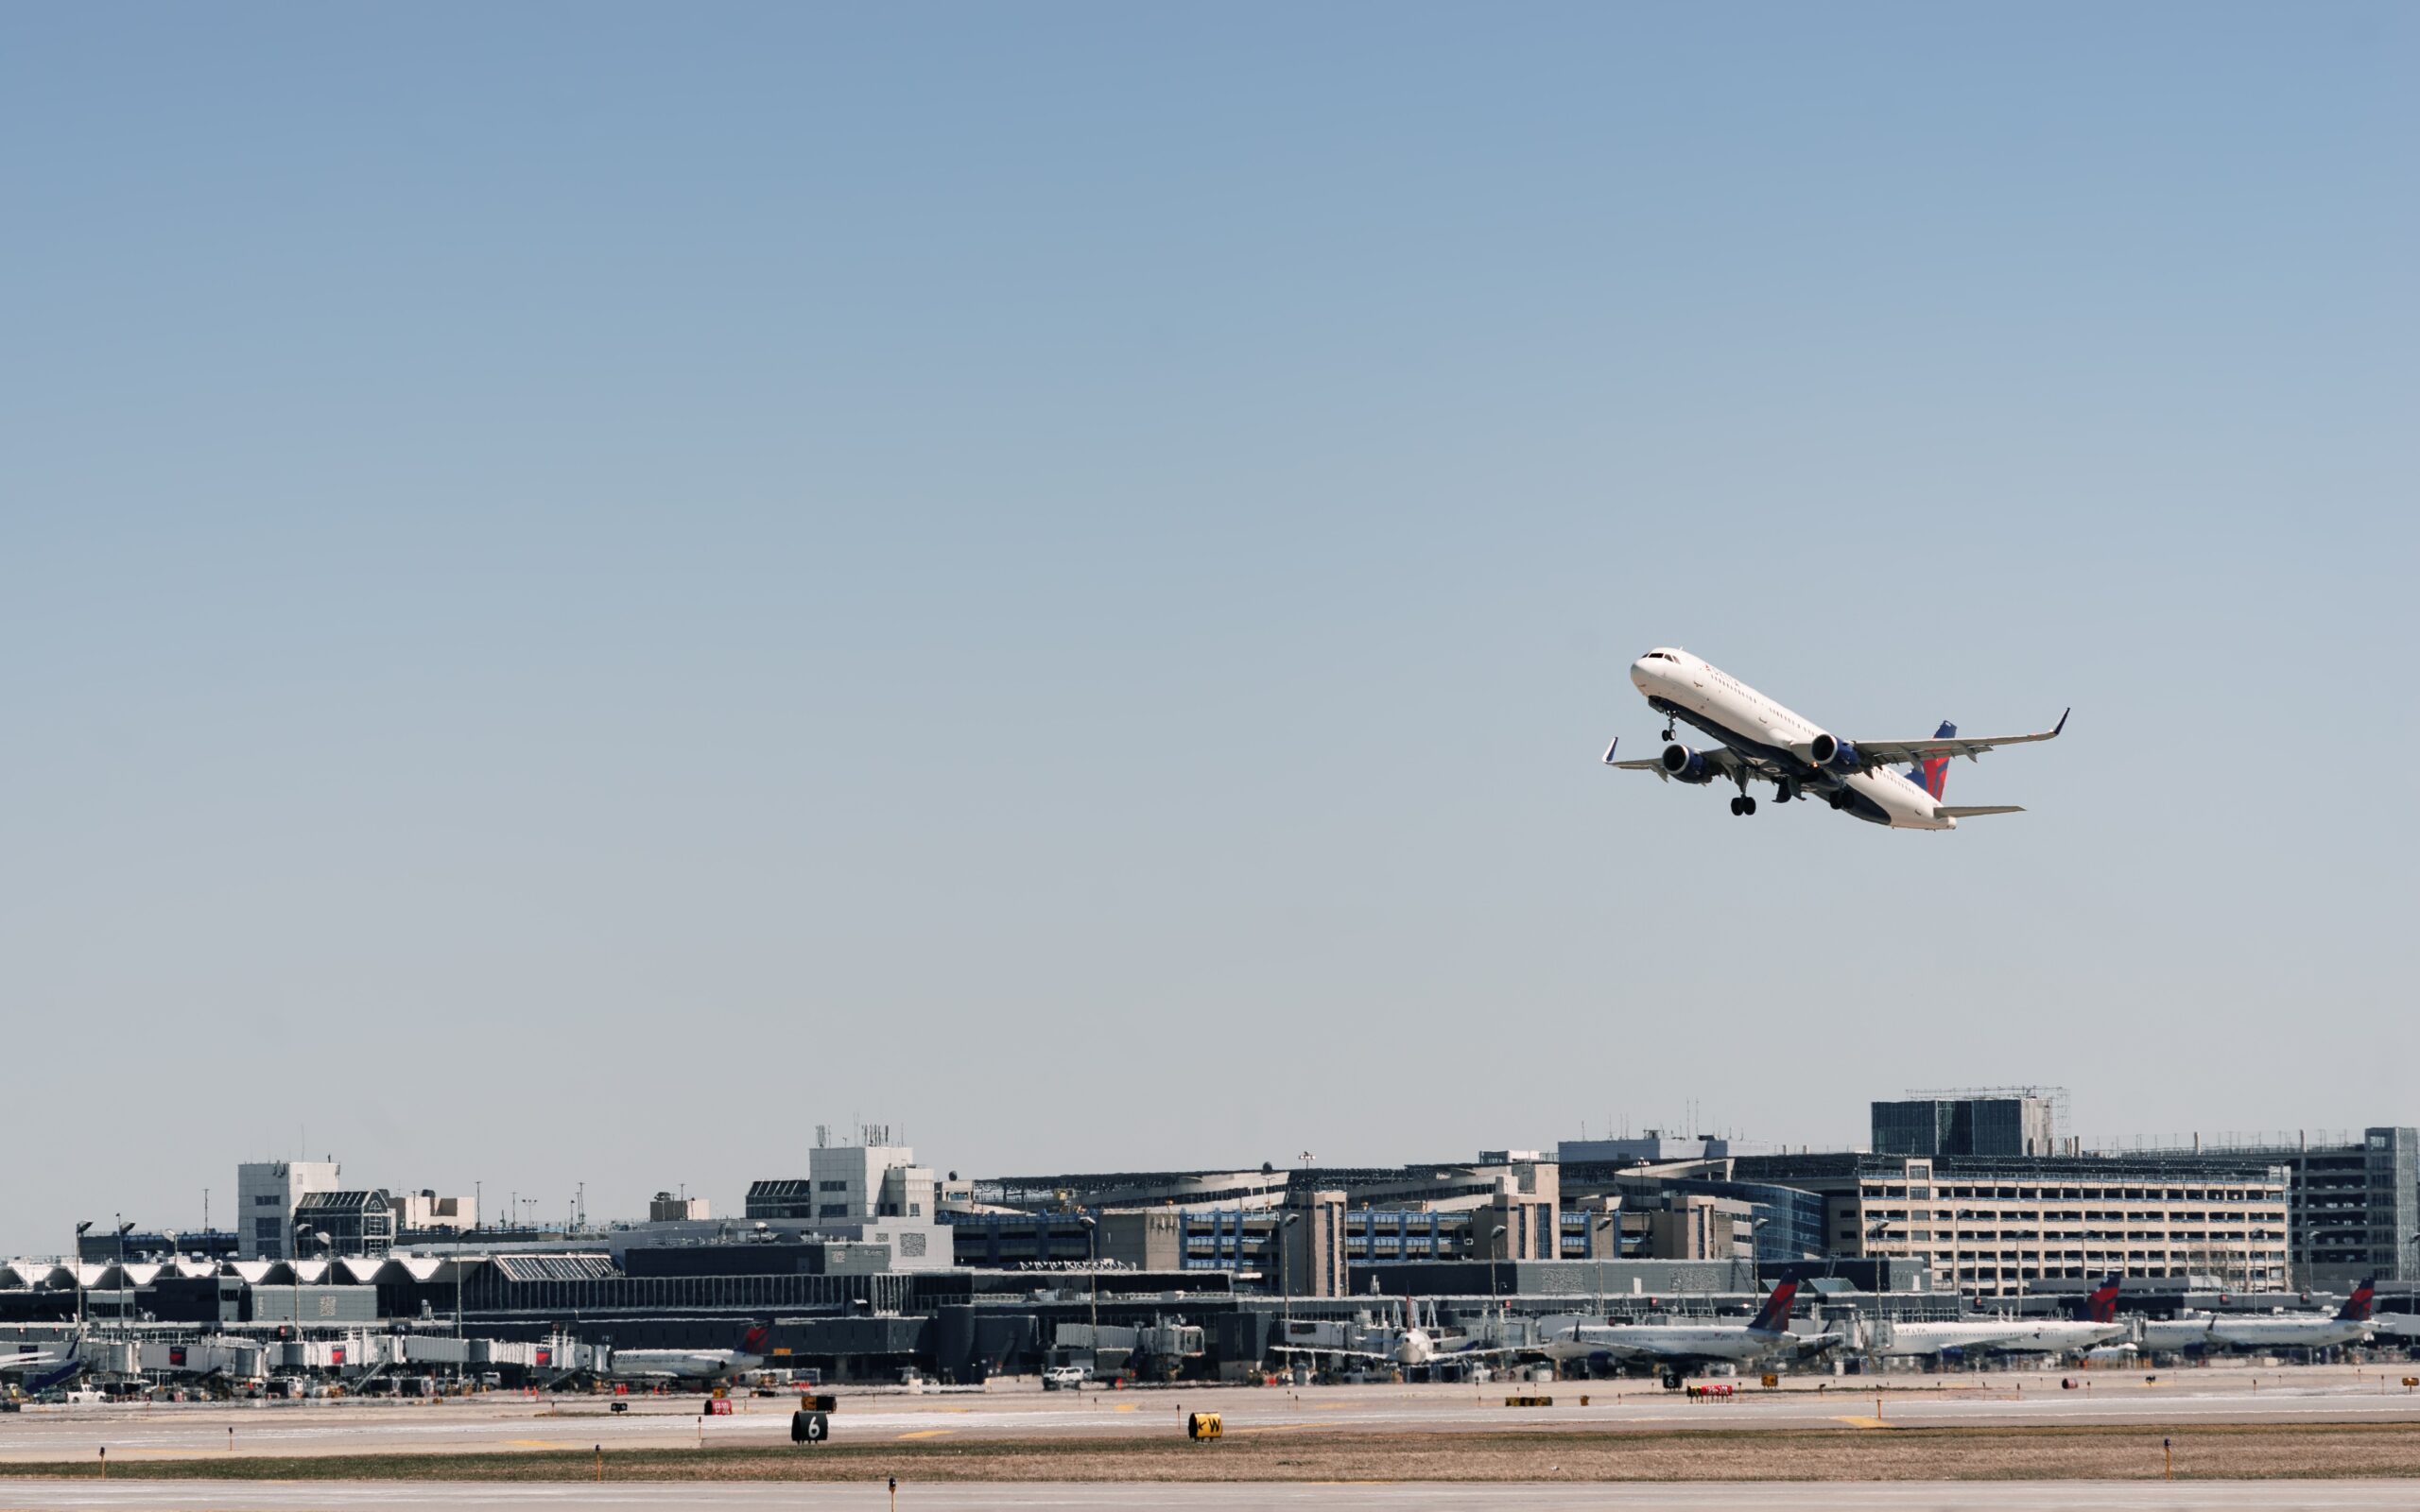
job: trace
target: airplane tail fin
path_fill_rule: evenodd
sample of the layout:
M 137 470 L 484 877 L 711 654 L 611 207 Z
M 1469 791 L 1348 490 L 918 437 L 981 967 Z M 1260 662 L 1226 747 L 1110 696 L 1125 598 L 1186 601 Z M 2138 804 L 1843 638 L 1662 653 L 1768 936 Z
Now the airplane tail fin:
M 2340 1320 L 2359 1322 L 2370 1320 L 2372 1314 L 2374 1297 L 2375 1276 L 2362 1280 L 2346 1298 L 2338 1314 Z
M 85 1367 L 80 1358 L 82 1337 L 74 1340 L 61 1359 L 50 1369 L 26 1381 L 25 1387 L 29 1394 L 37 1394 L 65 1384 L 83 1373 Z
M 1913 764 L 1907 774 L 1911 781 L 1924 789 L 1938 802 L 1944 796 L 1949 761 L 1948 756 L 1937 756 Z M 1936 740 L 1956 735 L 1957 728 L 1953 722 L 1944 720 L 1935 733 Z
M 759 1356 L 765 1355 L 772 1326 L 769 1320 L 754 1323 L 744 1334 L 740 1347 L 740 1352 Z
M 2121 1278 L 2120 1273 L 2109 1273 L 2087 1297 L 2084 1305 L 2084 1319 L 2089 1322 L 2105 1324 L 2115 1322 Z
M 1808 1272 L 1802 1268 L 1793 1268 L 1781 1276 L 1768 1295 L 1763 1305 L 1748 1326 L 1753 1331 L 1771 1332 L 1785 1332 L 1793 1306 L 1795 1294 Z

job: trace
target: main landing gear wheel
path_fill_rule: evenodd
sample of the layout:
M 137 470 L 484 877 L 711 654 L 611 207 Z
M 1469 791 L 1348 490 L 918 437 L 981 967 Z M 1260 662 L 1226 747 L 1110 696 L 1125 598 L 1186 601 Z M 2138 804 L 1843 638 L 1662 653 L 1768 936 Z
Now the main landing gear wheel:
M 1731 813 L 1736 816 L 1751 816 L 1755 812 L 1756 802 L 1753 798 L 1742 795 L 1734 797 L 1731 800 Z

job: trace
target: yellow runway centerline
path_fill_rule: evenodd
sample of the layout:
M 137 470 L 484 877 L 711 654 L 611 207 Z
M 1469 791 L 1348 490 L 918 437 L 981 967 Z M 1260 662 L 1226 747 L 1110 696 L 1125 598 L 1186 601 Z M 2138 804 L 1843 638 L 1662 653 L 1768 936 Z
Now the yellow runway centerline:
M 954 1434 L 958 1430 L 946 1428 L 908 1432 L 897 1436 L 900 1441 L 926 1439 Z

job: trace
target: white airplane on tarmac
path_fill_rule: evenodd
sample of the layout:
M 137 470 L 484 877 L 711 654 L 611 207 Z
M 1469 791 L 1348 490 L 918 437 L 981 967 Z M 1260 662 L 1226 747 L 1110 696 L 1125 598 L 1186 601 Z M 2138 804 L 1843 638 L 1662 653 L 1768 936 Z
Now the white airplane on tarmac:
M 1892 1322 L 1876 1353 L 1887 1356 L 1936 1356 L 1946 1352 L 1971 1350 L 2063 1354 L 2084 1350 L 2122 1338 L 2129 1330 L 2115 1317 L 2120 1277 L 2115 1274 L 2105 1277 L 2084 1301 L 2083 1320 L 1969 1317 L 1949 1321 Z
M 80 1335 L 71 1339 L 61 1349 L 43 1351 L 34 1345 L 19 1345 L 13 1352 L 0 1353 L 0 1375 L 16 1376 L 28 1393 L 37 1393 L 70 1381 L 83 1370 L 80 1351 L 83 1341 Z
M 2141 1344 L 2145 1349 L 2173 1351 L 2222 1349 L 2323 1348 L 2367 1341 L 2372 1335 L 2371 1319 L 2375 1280 L 2364 1280 L 2348 1297 L 2335 1314 L 2202 1314 L 2173 1319 L 2148 1319 L 2143 1323 Z
M 1284 1342 L 1272 1347 L 1272 1353 L 1308 1357 L 1315 1366 L 1321 1357 L 1413 1368 L 1443 1363 L 1478 1360 L 1523 1352 L 1524 1346 L 1488 1345 L 1467 1335 L 1445 1335 L 1431 1323 L 1420 1323 L 1417 1304 L 1409 1297 L 1404 1300 L 1404 1321 L 1400 1327 L 1386 1323 L 1368 1328 L 1306 1319 L 1288 1325 L 1294 1336 L 1313 1338 L 1311 1343 Z
M 1795 1358 L 1842 1343 L 1839 1334 L 1799 1335 L 1787 1330 L 1792 1304 L 1807 1272 L 1793 1269 L 1778 1280 L 1754 1316 L 1745 1324 L 1573 1324 L 1545 1341 L 1540 1349 L 1555 1361 L 1647 1359 L 1659 1366 L 1667 1387 L 1678 1387 L 1685 1370 L 1694 1366 L 1720 1364 L 1742 1365 L 1778 1353 Z
M 606 1368 L 599 1373 L 609 1379 L 717 1382 L 762 1367 L 771 1329 L 770 1322 L 758 1322 L 748 1329 L 738 1349 L 612 1349 Z
M 1944 722 L 1931 739 L 1866 741 L 1839 738 L 1685 650 L 1660 647 L 1644 653 L 1631 667 L 1631 680 L 1668 722 L 1661 737 L 1668 744 L 1657 758 L 1616 762 L 1617 738 L 1606 750 L 1603 764 L 1619 769 L 1653 771 L 1660 779 L 1699 785 L 1729 781 L 1739 788 L 1731 804 L 1734 816 L 1754 815 L 1757 801 L 1747 791 L 1751 780 L 1773 782 L 1778 801 L 1815 796 L 1854 817 L 1893 828 L 1951 831 L 1962 817 L 2022 812 L 2014 805 L 1948 806 L 1942 802 L 1949 759 L 1961 755 L 1973 759 L 1996 747 L 2053 739 L 2064 730 L 2066 713 L 2049 731 L 1991 738 L 1959 737 L 1954 724 Z M 1677 723 L 1702 730 L 1716 745 L 1702 751 L 1674 740 Z M 1901 762 L 1911 764 L 1905 774 L 1891 768 Z

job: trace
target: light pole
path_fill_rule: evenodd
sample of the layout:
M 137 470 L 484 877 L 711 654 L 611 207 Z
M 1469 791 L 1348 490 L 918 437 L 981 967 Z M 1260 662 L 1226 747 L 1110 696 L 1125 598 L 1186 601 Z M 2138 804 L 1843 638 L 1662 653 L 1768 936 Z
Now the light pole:
M 293 1338 L 299 1348 L 302 1337 L 302 1316 L 300 1304 L 300 1280 L 299 1267 L 302 1250 L 306 1240 L 315 1235 L 316 1230 L 306 1224 L 294 1227 L 291 1252 L 287 1258 L 292 1301 L 292 1317 Z
M 1612 1259 L 1620 1260 L 1621 1236 L 1618 1225 L 1621 1214 L 1622 1198 L 1617 1194 L 1610 1200 L 1606 1209 L 1591 1220 L 1589 1249 L 1598 1281 L 1597 1291 L 1598 1312 L 1605 1314 L 1602 1264 L 1605 1257 L 1597 1254 L 1598 1246 L 1596 1232 L 1612 1228 Z
M 1764 1262 L 1764 1246 L 1757 1241 L 1757 1236 L 1764 1233 L 1764 1225 L 1773 1221 L 1773 1213 L 1747 1220 L 1747 1289 L 1757 1287 L 1757 1269 Z M 1740 1254 L 1740 1246 L 1734 1244 L 1729 1247 L 1735 1263 Z
M 1088 1342 L 1089 1353 L 1088 1376 L 1097 1375 L 1099 1356 L 1098 1332 L 1098 1225 L 1096 1215 L 1086 1214 L 1079 1218 L 1086 1232 L 1088 1246 L 1088 1266 L 1090 1273 Z
M 85 1235 L 92 1226 L 92 1220 L 78 1221 L 75 1227 L 76 1241 L 68 1260 L 76 1292 L 76 1324 L 78 1336 L 82 1334 L 85 1323 L 84 1290 L 81 1280 L 81 1246 Z
M 1271 1236 L 1276 1246 L 1282 1314 L 1281 1332 L 1284 1342 L 1290 1345 L 1290 1278 L 1288 1272 L 1288 1228 L 1301 1219 L 1300 1212 L 1288 1212 L 1281 1215 L 1271 1230 Z
M 1507 1232 L 1506 1225 L 1500 1223 L 1490 1226 L 1485 1242 L 1487 1252 L 1485 1259 L 1489 1269 L 1492 1307 L 1497 1306 L 1498 1289 L 1494 1250 L 1497 1240 Z

